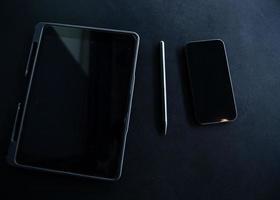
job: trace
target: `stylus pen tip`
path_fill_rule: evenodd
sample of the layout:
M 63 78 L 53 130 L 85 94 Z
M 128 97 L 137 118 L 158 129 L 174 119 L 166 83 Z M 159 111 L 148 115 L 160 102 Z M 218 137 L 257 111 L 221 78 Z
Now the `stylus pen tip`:
M 165 121 L 164 126 L 164 136 L 168 135 L 167 134 L 167 123 Z

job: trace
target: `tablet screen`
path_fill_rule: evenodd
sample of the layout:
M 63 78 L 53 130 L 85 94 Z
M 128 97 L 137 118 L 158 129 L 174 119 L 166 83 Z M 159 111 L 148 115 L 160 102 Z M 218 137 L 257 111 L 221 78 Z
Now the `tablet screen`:
M 17 163 L 38 167 L 82 174 L 112 178 L 116 177 L 120 170 L 123 149 L 129 109 L 130 95 L 136 53 L 137 39 L 133 34 L 100 30 L 85 29 L 65 26 L 44 26 L 35 67 L 29 96 L 26 107 L 26 111 L 23 123 L 20 141 L 18 146 Z

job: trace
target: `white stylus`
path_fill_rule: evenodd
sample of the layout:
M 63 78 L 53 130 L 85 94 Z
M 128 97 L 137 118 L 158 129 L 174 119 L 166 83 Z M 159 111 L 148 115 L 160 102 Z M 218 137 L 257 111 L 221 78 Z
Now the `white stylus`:
M 160 50 L 161 72 L 161 78 L 162 100 L 162 111 L 163 115 L 162 118 L 164 125 L 164 135 L 168 134 L 167 133 L 168 118 L 167 117 L 167 102 L 166 85 L 166 77 L 165 60 L 165 45 L 164 41 L 160 41 Z

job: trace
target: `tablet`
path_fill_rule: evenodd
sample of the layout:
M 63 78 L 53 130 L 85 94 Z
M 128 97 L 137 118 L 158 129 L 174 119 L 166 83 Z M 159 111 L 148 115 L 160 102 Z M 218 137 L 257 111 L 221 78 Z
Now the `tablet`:
M 39 23 L 36 27 L 26 71 L 28 82 L 25 98 L 19 103 L 8 159 L 10 163 L 20 167 L 58 173 L 108 180 L 118 180 L 121 175 L 126 137 L 128 130 L 134 83 L 136 63 L 139 43 L 139 36 L 133 32 L 50 23 Z

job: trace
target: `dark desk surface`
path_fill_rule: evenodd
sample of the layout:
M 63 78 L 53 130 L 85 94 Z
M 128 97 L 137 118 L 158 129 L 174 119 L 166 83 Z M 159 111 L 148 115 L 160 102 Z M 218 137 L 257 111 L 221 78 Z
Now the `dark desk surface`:
M 43 0 L 39 1 L 30 1 L 9 0 L 0 3 L 0 18 L 1 22 L 0 41 L 1 64 L 0 69 L 0 177 L 1 193 L 6 193 L 14 197 L 26 197 L 37 199 L 55 199 L 59 197 L 66 199 L 271 199 L 280 199 L 280 80 L 280 2 L 276 0 L 217 0 L 135 1 L 127 0 L 79 1 L 70 0 L 58 1 Z M 138 31 L 141 38 L 133 106 L 122 179 L 116 183 L 99 182 L 67 177 L 30 172 L 9 167 L 4 163 L 20 86 L 23 82 L 23 74 L 34 26 L 38 21 L 46 21 Z M 237 121 L 231 124 L 200 127 L 193 124 L 184 58 L 182 50 L 184 45 L 190 41 L 211 38 L 222 38 L 226 44 L 239 115 Z M 163 39 L 166 43 L 167 90 L 168 94 L 169 128 L 167 137 L 160 136 L 158 131 L 159 85 L 158 41 Z

